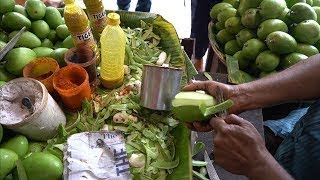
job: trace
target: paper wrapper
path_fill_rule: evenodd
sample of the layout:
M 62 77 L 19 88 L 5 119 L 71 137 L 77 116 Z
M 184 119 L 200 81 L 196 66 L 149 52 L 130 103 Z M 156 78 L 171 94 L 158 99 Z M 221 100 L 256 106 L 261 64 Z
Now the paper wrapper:
M 129 163 L 125 147 L 125 140 L 123 134 L 120 132 L 107 132 L 101 131 L 99 132 L 87 132 L 75 134 L 69 137 L 65 146 L 64 147 L 64 179 L 68 180 L 89 179 L 123 180 L 133 179 L 130 174 Z

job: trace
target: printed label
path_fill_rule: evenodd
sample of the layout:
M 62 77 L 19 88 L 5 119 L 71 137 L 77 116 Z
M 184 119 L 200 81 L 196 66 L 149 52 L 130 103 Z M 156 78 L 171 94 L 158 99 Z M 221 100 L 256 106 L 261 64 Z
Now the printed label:
M 106 15 L 106 11 L 104 9 L 103 11 L 99 13 L 93 14 L 91 16 L 92 21 L 94 21 L 93 24 L 94 26 L 93 27 L 96 33 L 97 30 L 100 34 L 101 33 L 106 25 L 107 19 Z
M 92 31 L 90 27 L 89 29 L 88 29 L 83 33 L 74 33 L 74 36 L 76 37 L 77 45 L 78 43 L 82 43 L 84 42 L 92 39 L 93 38 L 92 33 Z
M 106 11 L 103 10 L 102 12 L 94 14 L 92 14 L 94 20 L 99 20 L 105 18 L 106 18 Z

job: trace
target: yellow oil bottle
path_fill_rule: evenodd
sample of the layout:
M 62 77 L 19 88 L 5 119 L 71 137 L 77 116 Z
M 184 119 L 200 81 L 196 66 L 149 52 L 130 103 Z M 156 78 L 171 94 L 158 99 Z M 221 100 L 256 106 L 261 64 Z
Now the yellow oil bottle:
M 97 58 L 97 60 L 96 64 L 98 65 L 100 62 L 100 53 L 96 43 L 92 34 L 92 31 L 90 27 L 88 18 L 86 14 L 82 8 L 76 4 L 75 5 L 75 0 L 64 0 L 65 4 L 64 13 L 65 24 L 66 24 L 71 34 L 74 41 L 77 46 L 82 45 L 90 47 L 95 53 Z
M 95 39 L 99 40 L 100 39 L 100 35 L 106 26 L 107 25 L 107 21 L 106 12 L 103 5 L 102 0 L 84 0 L 84 5 L 85 3 L 86 8 L 91 24 L 91 26 L 93 30 L 93 34 L 95 38 Z
M 107 16 L 107 25 L 103 31 L 100 38 L 101 50 L 101 58 L 102 56 L 100 74 L 101 78 L 101 82 L 104 87 L 109 89 L 113 89 L 118 87 L 122 85 L 124 77 L 124 70 L 125 48 L 126 40 L 125 34 L 121 27 L 119 26 L 120 22 L 120 18 L 119 14 L 115 13 L 109 13 Z

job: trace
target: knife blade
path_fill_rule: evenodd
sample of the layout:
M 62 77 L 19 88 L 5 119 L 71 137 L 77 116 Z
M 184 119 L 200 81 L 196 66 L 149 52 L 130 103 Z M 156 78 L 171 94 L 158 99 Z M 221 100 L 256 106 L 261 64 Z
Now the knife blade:
M 7 43 L 7 44 L 0 52 L 0 63 L 3 59 L 3 58 L 7 53 L 8 52 L 14 47 L 17 42 L 24 31 L 25 31 L 26 27 L 24 27 Z
M 198 135 L 196 131 L 191 131 L 190 135 L 190 139 L 191 153 L 195 152 L 194 151 L 194 147 L 197 141 Z
M 206 163 L 207 161 L 206 169 L 207 167 L 207 170 L 210 180 L 220 180 L 220 179 L 215 169 L 209 156 L 206 150 L 205 149 L 204 155 L 204 159 Z

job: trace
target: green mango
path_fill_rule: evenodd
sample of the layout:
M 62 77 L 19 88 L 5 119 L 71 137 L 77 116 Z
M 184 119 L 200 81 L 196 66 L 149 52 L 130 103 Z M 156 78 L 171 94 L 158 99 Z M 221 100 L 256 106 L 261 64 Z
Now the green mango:
M 41 40 L 34 34 L 28 31 L 24 32 L 24 34 L 23 32 L 18 41 L 15 45 L 15 47 L 21 47 L 32 48 L 39 47 L 41 44 Z M 9 34 L 9 38 L 12 39 L 18 32 L 19 31 L 14 31 Z
M 49 25 L 51 29 L 55 29 L 60 25 L 62 24 L 62 19 L 61 19 L 62 17 L 59 11 L 54 7 L 48 7 L 47 6 L 45 15 L 44 19 L 48 24 Z
M 42 57 L 50 57 L 51 52 L 52 54 L 53 49 L 45 47 L 36 47 L 38 48 L 34 48 L 33 51 L 37 54 L 37 58 Z
M 63 48 L 68 48 L 69 49 L 76 46 L 75 45 L 75 44 L 70 34 L 62 43 Z
M 38 21 L 33 21 L 31 27 L 32 31 L 38 38 L 43 39 L 47 37 L 50 32 L 50 28 L 48 24 L 45 21 L 41 20 L 36 20 Z
M 50 40 L 46 38 L 47 39 L 43 39 L 41 42 L 40 48 L 41 47 L 47 47 L 52 49 L 53 48 L 53 44 Z
M 0 66 L 0 81 L 3 81 L 7 82 L 15 78 L 17 78 L 12 74 L 11 74 L 8 72 L 6 70 L 4 66 Z
M 63 171 L 63 165 L 59 158 L 49 153 L 39 152 L 35 152 L 22 161 L 22 163 L 25 169 L 27 176 L 29 180 L 56 180 L 61 178 Z
M 0 41 L 0 50 L 1 50 L 5 47 L 7 43 L 2 41 Z
M 61 41 L 57 41 L 54 46 L 54 49 L 63 48 L 63 45 Z
M 25 65 L 37 58 L 36 53 L 32 50 L 28 48 L 21 47 L 19 48 L 15 48 L 9 51 L 4 58 L 5 62 L 6 60 L 5 66 L 6 70 L 10 73 L 21 77 L 23 69 Z
M 1 30 L 0 31 L 0 41 L 2 41 L 6 43 L 7 43 L 9 39 L 7 33 Z M 0 17 L 1 19 L 1 15 Z
M 16 165 L 15 166 L 15 162 L 18 160 L 18 156 L 14 151 L 6 149 L 0 148 L 0 166 L 1 164 L 0 173 L 0 179 L 2 179 L 7 176 Z
M 58 39 L 58 35 L 57 37 L 56 31 L 51 29 L 47 37 L 52 43 L 55 43 Z
M 35 20 L 39 20 L 43 18 L 44 17 L 46 12 L 46 8 L 45 4 L 41 1 L 37 0 L 27 0 L 25 4 L 25 8 L 28 14 L 31 18 Z
M 14 10 L 12 11 L 17 12 L 25 16 L 26 17 L 28 17 L 28 15 L 25 9 L 26 8 L 20 5 L 15 5 Z
M 2 14 L 13 11 L 14 9 L 15 4 L 15 0 L 1 0 L 0 13 L 4 13 Z
M 17 12 L 11 12 L 4 14 L 2 18 L 2 22 L 3 26 L 4 26 L 12 30 L 19 30 L 23 28 L 25 26 L 28 30 L 31 26 L 31 22 L 28 18 L 21 14 Z
M 64 57 L 65 53 L 69 50 L 66 48 L 58 48 L 53 51 L 52 52 L 50 56 L 50 57 L 54 59 L 58 62 L 60 67 L 66 66 L 66 62 L 64 61 Z
M 70 34 L 70 33 L 67 26 L 64 24 L 60 25 L 56 28 L 56 30 L 57 36 L 62 39 L 63 39 L 67 38 Z
M 23 158 L 26 154 L 28 151 L 28 141 L 26 137 L 22 135 L 18 135 L 10 139 L 6 142 L 1 145 L 1 148 L 8 149 L 9 149 L 15 152 L 19 157 L 19 158 Z

